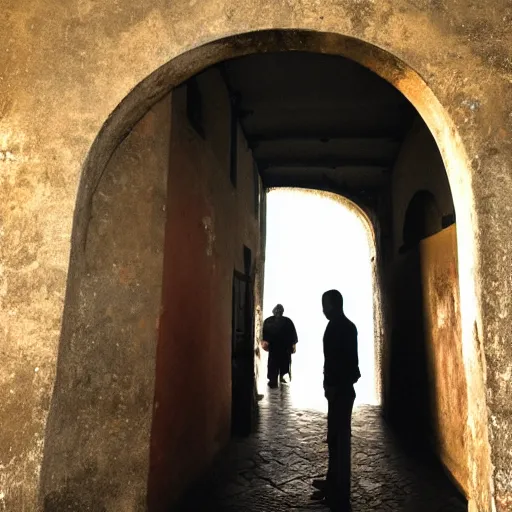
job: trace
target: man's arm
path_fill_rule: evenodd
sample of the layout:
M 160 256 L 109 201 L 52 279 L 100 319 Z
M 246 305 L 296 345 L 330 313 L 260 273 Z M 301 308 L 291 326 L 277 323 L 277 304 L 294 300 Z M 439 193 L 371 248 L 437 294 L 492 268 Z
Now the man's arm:
M 349 345 L 349 351 L 348 355 L 350 364 L 349 366 L 353 383 L 357 382 L 361 376 L 359 369 L 358 352 L 358 334 L 356 326 L 354 324 Z
M 264 321 L 262 331 L 262 336 L 263 340 L 268 341 L 269 332 L 268 323 L 268 319 L 267 319 L 265 320 Z
M 331 322 L 329 322 L 326 328 L 324 336 L 324 379 L 323 384 L 326 398 L 329 398 L 336 388 L 338 383 L 337 378 L 338 371 L 335 351 L 337 340 L 336 330 Z
M 296 344 L 298 341 L 297 333 L 293 322 L 291 319 L 288 319 L 287 334 L 287 343 L 289 344 L 288 349 L 292 352 L 290 353 L 295 353 L 296 351 Z
M 269 338 L 268 319 L 266 319 L 263 324 L 262 335 L 261 345 L 264 350 L 267 351 L 269 350 Z
M 292 342 L 293 340 L 293 345 L 297 344 L 298 342 L 298 337 L 296 329 L 294 324 L 292 320 L 290 318 L 290 335 Z

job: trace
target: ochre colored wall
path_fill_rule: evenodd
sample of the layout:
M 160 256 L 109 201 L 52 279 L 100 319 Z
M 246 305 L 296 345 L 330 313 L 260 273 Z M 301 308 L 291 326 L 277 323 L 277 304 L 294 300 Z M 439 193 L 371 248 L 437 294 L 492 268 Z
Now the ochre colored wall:
M 421 266 L 426 339 L 428 344 L 428 353 L 430 372 L 430 382 L 435 390 L 435 401 L 432 408 L 433 419 L 436 426 L 436 448 L 442 461 L 464 491 L 468 492 L 467 441 L 467 387 L 464 369 L 461 336 L 459 284 L 458 276 L 456 227 L 454 225 L 420 242 Z
M 468 463 L 467 427 L 468 423 L 467 387 L 461 338 L 460 299 L 456 246 L 456 226 L 454 225 L 426 239 L 396 258 L 394 275 L 395 283 L 393 300 L 394 316 L 393 329 L 386 370 L 388 378 L 386 411 L 401 439 L 413 449 L 431 449 L 451 474 L 462 491 L 468 493 L 469 468 Z
M 462 353 L 462 338 L 456 228 L 455 224 L 422 241 L 419 245 L 399 251 L 403 246 L 403 228 L 408 205 L 417 191 L 425 190 L 434 195 L 439 211 L 439 230 L 441 226 L 441 216 L 452 214 L 454 210 L 449 182 L 440 153 L 432 136 L 423 122 L 417 119 L 403 144 L 393 171 L 392 191 L 393 203 L 393 258 L 387 274 L 386 290 L 393 307 L 384 357 L 384 382 L 385 386 L 384 405 L 389 417 L 401 431 L 402 438 L 419 447 L 423 441 L 428 441 L 443 463 L 463 490 L 468 494 L 468 459 L 467 434 L 468 411 L 467 400 L 467 384 Z
M 437 145 L 424 122 L 418 118 L 414 122 L 403 143 L 393 169 L 391 189 L 392 207 L 392 239 L 384 240 L 383 248 L 388 256 L 382 272 L 382 285 L 386 314 L 386 333 L 383 350 L 383 371 L 382 376 L 384 409 L 388 416 L 401 417 L 403 408 L 401 403 L 403 400 L 412 401 L 409 405 L 417 417 L 418 426 L 426 425 L 422 418 L 424 413 L 418 401 L 426 400 L 431 391 L 422 389 L 427 385 L 423 360 L 425 350 L 423 337 L 422 290 L 419 248 L 403 253 L 399 250 L 404 246 L 403 231 L 407 209 L 417 191 L 426 190 L 434 196 L 438 205 L 440 215 L 447 215 L 454 212 L 453 201 L 447 174 Z M 417 381 L 417 390 L 411 389 L 405 384 L 412 379 Z M 408 362 L 408 358 L 413 358 L 413 362 Z
M 252 156 L 239 130 L 238 180 L 236 188 L 231 184 L 229 174 L 229 97 L 218 70 L 210 70 L 197 78 L 203 101 L 205 139 L 201 138 L 188 123 L 186 115 L 186 86 L 172 92 L 172 119 L 163 301 L 158 343 L 154 417 L 152 430 L 149 499 L 151 510 L 164 510 L 207 467 L 215 454 L 228 440 L 230 429 L 231 395 L 231 357 L 232 277 L 234 269 L 243 271 L 243 244 L 252 249 L 253 259 L 258 259 L 259 241 L 259 219 L 254 215 L 253 172 Z

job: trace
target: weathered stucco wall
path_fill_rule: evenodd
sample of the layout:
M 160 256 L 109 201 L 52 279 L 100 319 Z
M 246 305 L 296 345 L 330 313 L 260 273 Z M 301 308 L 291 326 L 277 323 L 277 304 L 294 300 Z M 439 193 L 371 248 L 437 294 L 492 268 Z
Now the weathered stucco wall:
M 427 355 L 430 372 L 430 385 L 435 389 L 435 399 L 431 411 L 436 428 L 435 447 L 443 463 L 464 491 L 468 493 L 467 420 L 467 404 L 466 381 L 462 354 L 459 287 L 456 248 L 456 227 L 452 226 L 420 242 L 421 267 L 426 338 L 429 349 Z
M 172 93 L 172 119 L 169 184 L 168 217 L 166 236 L 163 307 L 158 344 L 154 417 L 152 430 L 149 499 L 151 510 L 168 510 L 168 506 L 208 465 L 216 453 L 228 440 L 230 431 L 231 387 L 232 278 L 234 269 L 244 272 L 243 245 L 252 249 L 253 260 L 257 261 L 259 249 L 259 218 L 255 215 L 253 167 L 252 154 L 239 130 L 237 188 L 231 184 L 229 167 L 230 103 L 226 88 L 217 70 L 209 70 L 198 77 L 197 82 L 203 99 L 204 139 L 190 126 L 186 114 L 186 87 L 180 87 Z
M 1 429 L 0 456 L 5 469 L 0 477 L 2 502 L 14 510 L 36 510 L 44 434 L 55 375 L 68 272 L 73 276 L 79 263 L 89 217 L 88 203 L 109 158 L 121 139 L 153 103 L 190 74 L 221 58 L 267 49 L 298 49 L 343 54 L 370 67 L 405 93 L 426 120 L 440 147 L 451 182 L 457 213 L 463 352 L 468 388 L 471 510 L 508 510 L 512 504 L 511 403 L 512 348 L 509 339 L 512 240 L 509 233 L 512 147 L 511 30 L 512 9 L 506 0 L 481 3 L 472 2 L 387 0 L 380 2 L 343 0 L 272 2 L 261 0 L 204 0 L 200 2 L 152 0 L 137 2 L 98 3 L 91 1 L 5 0 L 2 5 L 0 45 L 4 50 L 0 84 L 0 174 L 1 178 L 0 331 L 3 360 L 0 376 L 0 424 L 12 425 L 13 410 L 24 421 L 21 427 Z M 254 30 L 306 30 L 310 32 L 263 34 L 197 47 L 230 36 Z
M 143 510 L 145 502 L 154 385 L 157 330 L 161 299 L 170 133 L 170 101 L 167 97 L 150 110 L 118 147 L 105 170 L 92 198 L 86 236 L 74 274 L 70 275 L 65 315 L 59 348 L 57 372 L 45 436 L 41 497 L 45 511 L 79 510 L 84 511 L 113 510 Z M 6 495 L 6 510 L 18 510 L 21 506 Z M 21 510 L 35 510 L 35 506 L 26 504 Z

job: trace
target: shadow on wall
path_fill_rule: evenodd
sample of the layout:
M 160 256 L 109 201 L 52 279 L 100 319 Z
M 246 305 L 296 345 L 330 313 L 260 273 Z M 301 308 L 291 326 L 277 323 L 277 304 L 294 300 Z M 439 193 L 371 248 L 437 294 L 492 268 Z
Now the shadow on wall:
M 433 195 L 427 191 L 419 191 L 412 198 L 406 212 L 403 230 L 403 243 L 395 264 L 394 317 L 391 345 L 389 404 L 389 415 L 404 441 L 416 447 L 438 446 L 437 430 L 434 421 L 438 404 L 432 374 L 432 365 L 428 343 L 425 316 L 426 309 L 424 284 L 422 280 L 421 240 L 442 230 L 441 214 Z
M 402 256 L 396 267 L 395 280 L 394 312 L 400 316 L 395 319 L 391 342 L 390 383 L 389 396 L 390 394 L 389 413 L 394 425 L 406 443 L 417 447 L 426 446 L 428 441 L 438 444 L 432 418 L 437 407 L 435 391 L 431 385 L 429 377 L 429 366 L 427 340 L 425 334 L 423 287 L 421 279 L 421 256 L 419 244 Z

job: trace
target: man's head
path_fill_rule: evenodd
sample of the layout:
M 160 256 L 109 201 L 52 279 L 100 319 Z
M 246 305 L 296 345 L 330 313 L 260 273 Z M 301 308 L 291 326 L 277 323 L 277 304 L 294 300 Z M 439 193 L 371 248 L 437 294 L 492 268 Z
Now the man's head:
M 323 312 L 327 319 L 331 319 L 338 314 L 343 313 L 343 298 L 341 294 L 338 290 L 329 290 L 323 294 L 322 299 Z
M 272 312 L 275 317 L 282 317 L 284 313 L 284 308 L 281 304 L 277 304 L 274 308 Z

